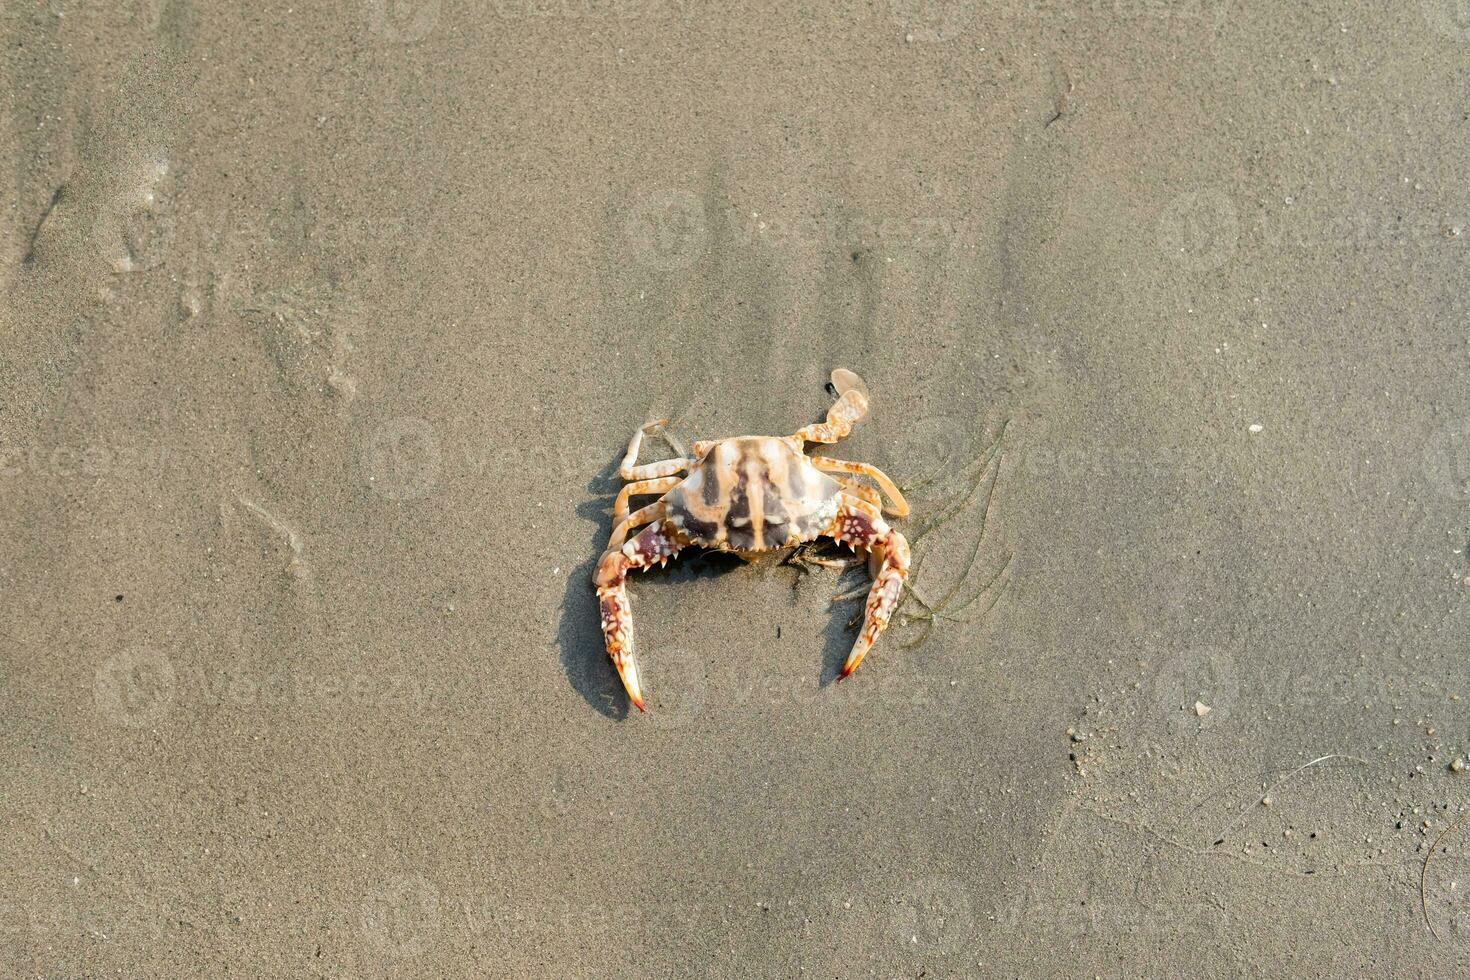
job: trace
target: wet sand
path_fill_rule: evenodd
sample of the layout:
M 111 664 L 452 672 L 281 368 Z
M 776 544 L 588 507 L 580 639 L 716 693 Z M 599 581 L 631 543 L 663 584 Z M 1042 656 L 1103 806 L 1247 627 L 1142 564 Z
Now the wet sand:
M 1470 968 L 1470 837 L 1466 668 L 1470 403 L 1466 389 L 1470 25 L 1448 0 L 1377 9 L 1233 2 L 872 3 L 731 10 L 687 1 L 251 4 L 142 0 L 116 5 L 13 4 L 5 11 L 0 162 L 9 179 L 0 249 L 0 573 L 6 615 L 0 652 L 0 955 L 10 976 L 1450 976 Z M 913 491 L 917 599 L 850 680 L 834 684 L 859 604 L 829 602 L 865 574 L 695 557 L 634 580 L 632 600 L 650 713 L 632 715 L 603 649 L 589 576 L 607 535 L 621 449 L 638 424 L 667 415 L 679 439 L 793 431 L 827 410 L 823 381 L 839 365 L 866 378 L 874 412 L 835 452 L 881 466 Z

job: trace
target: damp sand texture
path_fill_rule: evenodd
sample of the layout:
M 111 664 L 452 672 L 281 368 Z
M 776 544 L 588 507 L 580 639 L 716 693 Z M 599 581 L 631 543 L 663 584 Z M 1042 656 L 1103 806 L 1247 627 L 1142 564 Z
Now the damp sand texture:
M 1255 2 L 762 4 L 731 9 L 692 0 L 156 3 L 11 3 L 0 17 L 0 279 L 0 819 L 0 960 L 12 976 L 335 977 L 1452 976 L 1470 969 L 1464 899 L 1470 874 L 1466 637 L 1470 403 L 1465 387 L 1470 25 L 1452 0 L 1418 0 L 1391 9 Z M 636 427 L 663 417 L 678 440 L 792 432 L 823 417 L 834 367 L 863 376 L 873 411 L 831 454 L 881 466 L 911 497 L 912 590 L 891 627 L 848 681 L 832 680 L 854 638 L 865 569 L 683 557 L 630 584 L 648 714 L 630 710 L 604 649 L 590 576 L 609 532 L 618 460 Z

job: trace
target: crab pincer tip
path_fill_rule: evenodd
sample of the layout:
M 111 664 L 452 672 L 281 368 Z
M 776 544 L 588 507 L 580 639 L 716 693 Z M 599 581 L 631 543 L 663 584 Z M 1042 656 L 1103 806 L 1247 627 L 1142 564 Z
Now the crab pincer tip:
M 633 697 L 629 698 L 641 713 L 646 713 L 646 711 L 642 697 Z
M 856 390 L 865 397 L 869 396 L 866 387 L 861 377 L 851 370 L 838 368 L 831 372 L 830 383 L 840 396 L 850 390 Z

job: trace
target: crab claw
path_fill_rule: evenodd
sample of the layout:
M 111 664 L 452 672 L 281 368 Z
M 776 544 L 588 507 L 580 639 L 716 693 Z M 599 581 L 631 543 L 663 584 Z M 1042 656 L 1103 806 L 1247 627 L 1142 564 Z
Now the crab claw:
M 839 396 L 850 390 L 856 390 L 866 398 L 869 396 L 866 386 L 861 377 L 854 372 L 847 369 L 837 368 L 831 372 L 830 383 Z
M 628 692 L 628 699 L 636 704 L 639 711 L 648 711 L 642 705 L 642 687 L 638 682 L 638 661 L 634 659 L 634 648 L 629 644 L 612 652 L 613 667 L 617 667 L 617 678 L 623 682 L 623 691 Z
M 630 700 L 642 713 L 646 711 L 640 685 L 636 663 L 630 651 L 622 663 L 616 665 L 621 679 Z
M 682 547 L 679 539 L 668 534 L 661 523 L 649 526 L 620 548 L 610 549 L 603 554 L 593 578 L 599 602 L 600 616 L 607 651 L 616 668 L 630 700 L 641 712 L 646 710 L 634 654 L 632 619 L 626 588 L 626 576 L 630 570 L 646 568 L 660 560 L 665 560 Z
M 855 643 L 846 660 L 839 676 L 839 680 L 845 679 L 853 673 L 872 645 L 872 641 L 867 635 L 865 631 Z
M 609 656 L 612 660 L 630 700 L 641 711 L 645 711 L 638 670 L 632 644 L 631 623 L 625 594 L 620 591 L 601 597 L 602 615 Z
M 910 550 L 906 539 L 897 531 L 886 525 L 875 506 L 857 498 L 848 498 L 838 516 L 832 536 L 858 547 L 865 547 L 878 565 L 865 607 L 863 627 L 842 668 L 840 679 L 848 677 L 859 665 L 873 645 L 879 633 L 886 628 L 898 604 L 904 581 L 909 572 Z

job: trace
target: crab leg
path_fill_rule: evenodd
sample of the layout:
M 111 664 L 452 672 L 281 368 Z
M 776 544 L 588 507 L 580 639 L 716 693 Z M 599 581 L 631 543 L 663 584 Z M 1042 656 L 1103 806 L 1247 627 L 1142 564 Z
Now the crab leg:
M 620 466 L 619 473 L 624 480 L 644 480 L 672 475 L 688 468 L 691 462 L 683 457 L 637 465 L 637 459 L 645 433 L 653 432 L 666 425 L 668 420 L 664 419 L 650 422 L 636 431 L 630 440 L 626 454 Z
M 892 501 L 892 507 L 885 508 L 887 512 L 899 517 L 908 516 L 910 509 L 906 500 L 894 482 L 884 472 L 869 464 L 820 456 L 813 456 L 809 459 L 816 468 L 828 472 L 838 472 L 865 476 L 877 483 Z
M 827 444 L 834 443 L 847 436 L 855 424 L 867 414 L 869 405 L 868 399 L 859 388 L 848 388 L 829 409 L 825 422 L 805 426 L 791 437 L 795 440 Z
M 630 530 L 639 526 L 663 519 L 667 506 L 665 500 L 661 499 L 646 506 L 626 517 L 616 525 L 607 545 L 608 550 L 621 548 Z
M 861 498 L 876 506 L 881 506 L 882 501 L 878 491 L 874 488 L 855 480 L 838 477 L 838 482 L 845 492 L 852 494 Z
M 614 526 L 616 527 L 629 518 L 629 497 L 637 495 L 663 494 L 677 486 L 681 478 L 672 476 L 657 479 L 643 480 L 627 484 L 621 489 L 616 499 L 614 509 Z
M 594 583 L 599 598 L 601 621 L 607 651 L 615 666 L 631 701 L 641 711 L 645 710 L 634 653 L 631 612 L 626 591 L 626 575 L 630 570 L 648 567 L 656 562 L 662 565 L 683 547 L 683 541 L 665 521 L 647 527 L 619 549 L 608 549 L 603 555 L 594 576 Z
M 866 501 L 843 493 L 841 506 L 827 533 L 831 537 L 856 549 L 865 548 L 874 555 L 882 554 L 881 563 L 868 595 L 862 629 L 843 666 L 841 677 L 845 678 L 853 672 L 872 646 L 877 636 L 887 625 L 898 603 L 904 581 L 909 573 L 909 546 L 902 534 L 888 525 L 877 507 Z

